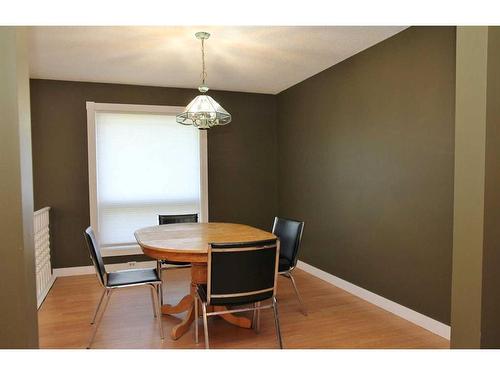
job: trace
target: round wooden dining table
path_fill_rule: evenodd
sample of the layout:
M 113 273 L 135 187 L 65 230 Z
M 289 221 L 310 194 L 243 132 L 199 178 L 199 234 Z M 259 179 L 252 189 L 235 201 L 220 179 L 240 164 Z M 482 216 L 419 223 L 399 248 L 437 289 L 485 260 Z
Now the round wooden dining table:
M 275 235 L 269 232 L 246 225 L 229 223 L 183 223 L 177 224 L 160 225 L 139 229 L 134 233 L 137 241 L 142 249 L 143 253 L 154 259 L 187 262 L 191 262 L 191 283 L 190 294 L 185 296 L 175 305 L 164 304 L 161 309 L 163 314 L 177 314 L 185 311 L 187 313 L 183 320 L 172 328 L 171 337 L 175 340 L 182 336 L 190 327 L 194 319 L 194 296 L 196 284 L 207 284 L 207 259 L 209 244 L 214 243 L 241 242 L 276 239 Z M 245 317 L 228 314 L 224 314 L 219 316 L 234 325 L 246 328 L 251 328 L 251 320 Z M 214 307 L 215 310 L 223 310 L 225 307 Z

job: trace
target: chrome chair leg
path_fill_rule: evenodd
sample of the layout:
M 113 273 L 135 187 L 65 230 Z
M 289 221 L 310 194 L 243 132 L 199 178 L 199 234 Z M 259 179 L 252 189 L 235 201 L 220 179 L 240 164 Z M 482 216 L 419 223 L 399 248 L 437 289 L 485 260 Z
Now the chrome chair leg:
M 209 349 L 209 342 L 208 329 L 207 314 L 207 310 L 206 303 L 202 303 L 203 321 L 204 327 L 205 345 L 205 349 Z
M 296 295 L 299 301 L 301 311 L 304 316 L 306 316 L 308 315 L 304 304 L 297 287 L 293 275 L 290 273 L 286 273 L 288 274 L 285 274 L 291 281 L 292 284 Z
M 194 305 L 195 313 L 194 317 L 195 339 L 195 343 L 198 344 L 199 342 L 199 329 L 198 325 L 199 315 L 199 305 L 198 307 L 199 302 L 198 299 L 195 295 L 194 301 Z
M 274 314 L 275 326 L 277 338 L 279 345 L 280 349 L 283 349 L 282 339 L 281 334 L 279 321 L 278 306 L 277 300 L 274 296 L 273 298 L 273 310 Z
M 256 333 L 260 333 L 260 321 L 261 311 L 260 309 L 256 309 L 255 312 L 255 326 L 254 328 Z M 257 302 L 255 303 L 256 307 L 260 307 L 261 303 L 259 302 Z
M 155 286 L 151 285 L 150 286 L 152 287 L 150 291 L 151 297 L 152 306 L 154 318 L 157 318 L 157 308 L 155 300 L 157 297 L 158 290 L 157 290 Z M 155 295 L 156 293 L 156 297 Z
M 161 263 L 158 259 L 157 264 L 157 271 L 158 277 L 159 277 L 161 282 L 159 286 L 160 302 L 161 305 L 163 305 L 163 285 L 162 272 L 163 270 L 161 266 Z
M 159 302 L 158 294 L 159 292 L 159 285 L 157 285 L 149 284 L 149 285 L 152 289 L 153 305 L 155 312 L 155 317 L 157 318 L 159 327 L 161 341 L 162 340 L 164 339 L 164 335 L 162 321 L 161 316 L 162 318 L 161 310 Z
M 158 294 L 159 294 L 161 289 L 161 283 L 157 288 L 158 293 L 157 295 L 158 315 L 158 321 L 160 328 L 161 339 L 163 340 L 164 338 L 164 334 L 162 322 L 162 310 L 161 312 L 162 305 L 160 305 Z
M 103 293 L 102 293 L 99 301 L 96 308 L 92 319 L 90 324 L 93 325 L 97 316 L 98 312 L 103 300 L 106 293 L 107 292 L 105 288 L 104 287 Z
M 163 297 L 163 286 L 161 283 L 159 286 L 159 292 L 160 306 L 163 306 L 164 302 Z
M 257 303 L 254 303 L 253 305 L 254 309 L 252 313 L 252 327 L 255 331 L 256 329 L 256 325 L 257 311 L 256 306 L 257 308 Z
M 105 290 L 106 294 L 106 298 L 103 305 L 101 310 L 101 314 L 98 316 L 97 320 L 94 325 L 87 347 L 87 349 L 90 349 L 98 328 L 106 309 L 110 299 L 113 290 L 111 289 L 107 289 Z

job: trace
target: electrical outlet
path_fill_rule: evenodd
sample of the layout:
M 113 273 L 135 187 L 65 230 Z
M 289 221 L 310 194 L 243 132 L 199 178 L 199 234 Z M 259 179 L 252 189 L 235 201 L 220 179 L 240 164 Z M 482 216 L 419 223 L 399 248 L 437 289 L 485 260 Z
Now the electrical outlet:
M 134 268 L 136 267 L 136 263 L 138 262 L 135 261 L 130 261 L 127 263 L 129 268 Z

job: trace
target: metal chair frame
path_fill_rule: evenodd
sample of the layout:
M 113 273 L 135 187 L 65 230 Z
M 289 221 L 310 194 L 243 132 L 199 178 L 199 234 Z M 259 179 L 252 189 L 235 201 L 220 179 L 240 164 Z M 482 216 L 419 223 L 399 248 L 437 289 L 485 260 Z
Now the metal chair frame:
M 185 265 L 173 265 L 162 267 L 162 264 L 160 260 L 157 260 L 157 271 L 161 280 L 163 280 L 163 273 L 164 273 L 169 269 L 191 268 L 191 264 Z M 160 283 L 159 288 L 160 304 L 162 305 L 164 304 L 163 291 L 163 283 L 164 282 Z
M 150 282 L 127 284 L 111 287 L 102 285 L 104 289 L 97 306 L 90 324 L 94 326 L 86 349 L 90 349 L 108 304 L 112 294 L 115 289 L 130 288 L 130 287 L 143 286 L 148 285 L 151 289 L 151 296 L 154 316 L 158 321 L 160 336 L 163 341 L 164 335 L 161 319 L 161 313 L 158 296 L 159 292 L 160 281 L 156 282 Z M 127 272 L 126 270 L 121 272 Z M 98 314 L 100 310 L 102 312 Z M 99 276 L 98 278 L 100 283 Z
M 277 273 L 280 275 L 289 279 L 291 282 L 297 298 L 299 302 L 301 312 L 305 316 L 309 315 L 308 314 L 300 294 L 297 287 L 295 280 L 292 274 L 292 272 L 296 267 L 296 262 L 290 269 Z M 275 217 L 272 230 L 273 234 L 275 234 L 275 230 L 277 223 L 278 217 Z M 302 227 L 299 236 L 299 247 L 301 242 L 303 233 L 304 226 L 302 224 Z
M 93 325 L 93 329 L 87 345 L 87 349 L 90 349 L 112 294 L 117 289 L 141 286 L 147 286 L 151 288 L 151 298 L 154 316 L 158 321 L 160 336 L 163 341 L 164 335 L 161 319 L 161 314 L 158 294 L 160 290 L 161 280 L 127 284 L 112 286 L 107 286 L 108 277 L 108 273 L 104 271 L 103 279 L 100 278 L 101 272 L 92 256 L 90 256 L 92 263 L 94 266 L 99 283 L 104 289 L 99 301 L 97 305 L 90 324 Z M 88 244 L 88 246 L 94 247 L 94 252 L 99 256 L 99 250 L 93 245 Z M 117 272 L 129 272 L 133 270 L 125 270 Z M 90 247 L 88 251 L 92 251 Z
M 162 260 L 157 260 L 157 271 L 159 276 L 161 280 L 163 279 L 162 274 L 168 270 L 166 269 L 173 269 L 190 268 L 192 264 L 180 265 L 173 265 L 162 267 Z M 160 304 L 162 305 L 164 304 L 163 295 L 163 283 L 161 283 L 159 289 L 160 289 L 159 293 L 160 297 Z M 159 215 L 159 217 L 162 216 L 170 216 L 168 215 Z M 185 216 L 183 215 L 171 215 L 174 216 Z M 162 225 L 170 225 L 168 224 L 159 224 Z M 197 215 L 196 213 L 197 217 L 198 219 L 198 213 Z M 190 213 L 189 216 L 191 215 Z
M 272 303 L 262 306 L 260 301 L 253 304 L 253 307 L 248 307 L 221 311 L 207 312 L 207 309 L 210 305 L 210 280 L 211 260 L 212 246 L 209 247 L 208 258 L 208 273 L 207 300 L 205 303 L 199 295 L 198 289 L 196 289 L 194 305 L 195 307 L 195 341 L 197 345 L 199 342 L 199 329 L 198 325 L 199 311 L 199 305 L 201 302 L 203 323 L 204 331 L 205 349 L 209 349 L 208 317 L 218 315 L 238 313 L 242 312 L 253 311 L 252 326 L 258 334 L 260 330 L 260 310 L 272 308 L 273 310 L 275 325 L 276 335 L 280 350 L 283 348 L 279 319 L 278 306 L 276 295 L 279 253 L 279 239 L 276 242 L 276 265 L 274 285 L 273 290 Z M 251 250 L 257 250 L 257 248 L 241 248 L 234 251 Z M 248 295 L 252 293 L 244 293 Z

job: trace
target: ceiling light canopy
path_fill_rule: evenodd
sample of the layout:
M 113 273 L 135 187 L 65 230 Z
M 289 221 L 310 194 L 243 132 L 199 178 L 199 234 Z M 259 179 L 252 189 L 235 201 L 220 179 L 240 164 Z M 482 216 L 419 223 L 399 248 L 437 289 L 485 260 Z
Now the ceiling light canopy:
M 205 93 L 209 90 L 205 83 L 207 74 L 205 68 L 205 60 L 204 41 L 209 38 L 210 34 L 206 32 L 196 32 L 195 37 L 201 40 L 202 54 L 202 85 L 197 88 L 201 94 L 197 96 L 190 102 L 182 113 L 176 116 L 176 121 L 183 125 L 191 125 L 201 129 L 207 129 L 221 125 L 225 125 L 231 122 L 231 115 L 214 100 L 214 99 Z

